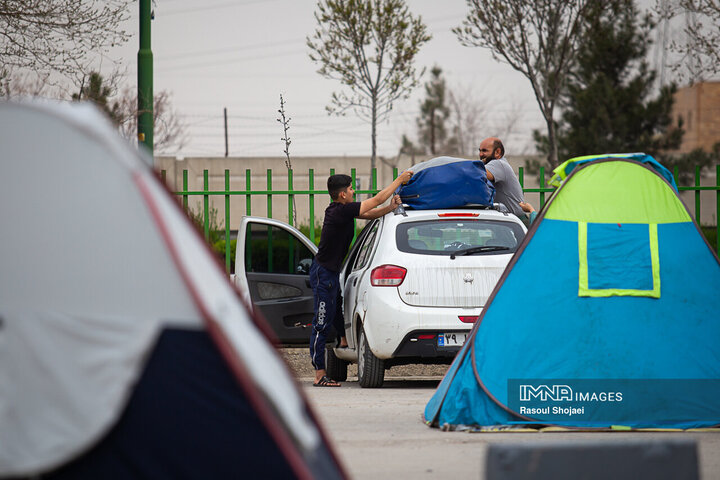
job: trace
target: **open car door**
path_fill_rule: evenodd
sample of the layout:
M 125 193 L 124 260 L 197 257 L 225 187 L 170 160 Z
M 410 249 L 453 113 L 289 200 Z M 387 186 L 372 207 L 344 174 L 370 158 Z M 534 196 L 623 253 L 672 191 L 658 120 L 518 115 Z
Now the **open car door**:
M 286 345 L 298 345 L 309 344 L 310 331 L 313 315 L 313 295 L 309 279 L 309 270 L 317 250 L 316 246 L 298 230 L 284 222 L 262 217 L 244 217 L 238 230 L 234 281 L 241 291 L 249 292 L 254 308 L 259 308 L 277 337 L 280 343 Z

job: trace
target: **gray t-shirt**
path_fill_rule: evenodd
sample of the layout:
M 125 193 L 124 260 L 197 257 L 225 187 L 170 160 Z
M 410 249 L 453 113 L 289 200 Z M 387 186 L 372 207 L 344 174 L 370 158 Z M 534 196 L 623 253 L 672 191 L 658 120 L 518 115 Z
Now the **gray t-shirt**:
M 493 183 L 496 189 L 495 200 L 496 203 L 503 203 L 508 209 L 511 212 L 520 218 L 527 218 L 519 204 L 524 198 L 522 188 L 509 163 L 504 157 L 498 159 L 494 159 L 485 164 L 485 168 L 493 175 L 494 179 Z

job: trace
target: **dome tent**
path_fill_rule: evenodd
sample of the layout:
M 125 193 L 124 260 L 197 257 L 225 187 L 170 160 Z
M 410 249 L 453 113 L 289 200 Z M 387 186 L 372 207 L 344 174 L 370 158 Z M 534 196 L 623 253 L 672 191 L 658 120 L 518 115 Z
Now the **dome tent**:
M 586 428 L 688 428 L 713 426 L 720 423 L 720 357 L 715 344 L 720 335 L 720 263 L 678 196 L 668 171 L 645 154 L 621 154 L 576 158 L 555 169 L 562 184 L 539 215 L 499 281 L 467 341 L 423 412 L 427 423 L 434 426 L 472 425 L 489 428 L 501 426 L 552 425 Z
M 123 141 L 96 108 L 84 104 L 0 103 L 1 170 L 4 183 L 0 196 L 0 395 L 0 477 L 37 476 L 45 478 L 202 478 L 344 478 L 344 473 L 294 379 L 264 333 L 264 321 L 251 314 L 190 222 L 138 152 Z

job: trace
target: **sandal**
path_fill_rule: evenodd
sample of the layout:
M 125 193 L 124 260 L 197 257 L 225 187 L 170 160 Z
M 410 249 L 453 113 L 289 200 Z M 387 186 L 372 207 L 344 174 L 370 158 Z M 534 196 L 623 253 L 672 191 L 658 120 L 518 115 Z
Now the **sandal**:
M 327 376 L 323 376 L 317 383 L 313 383 L 314 388 L 315 387 L 339 387 L 342 385 L 341 384 L 332 379 Z

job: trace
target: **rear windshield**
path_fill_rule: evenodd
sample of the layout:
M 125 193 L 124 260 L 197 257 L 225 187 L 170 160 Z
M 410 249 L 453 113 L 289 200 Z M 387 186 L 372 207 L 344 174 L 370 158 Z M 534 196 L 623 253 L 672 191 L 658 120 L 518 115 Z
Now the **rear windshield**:
M 473 248 L 476 249 L 470 254 L 485 255 L 493 255 L 514 253 L 524 236 L 524 232 L 521 226 L 513 222 L 486 220 L 450 219 L 452 220 L 437 220 L 410 222 L 399 224 L 396 230 L 396 241 L 398 249 L 404 252 L 431 255 L 444 255 Z

